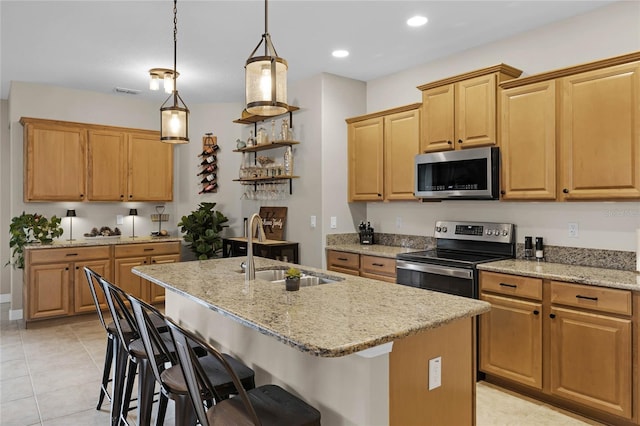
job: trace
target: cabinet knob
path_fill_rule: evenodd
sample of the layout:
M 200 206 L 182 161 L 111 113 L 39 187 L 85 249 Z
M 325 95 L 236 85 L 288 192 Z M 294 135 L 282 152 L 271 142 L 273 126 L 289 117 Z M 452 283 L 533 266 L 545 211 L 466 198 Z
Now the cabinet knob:
M 84 198 L 84 194 L 80 194 L 80 197 L 81 199 Z
M 67 267 L 65 267 L 65 270 L 67 271 L 70 269 Z
M 566 194 L 570 192 L 569 191 L 567 188 L 564 188 L 562 192 Z
M 448 139 L 447 144 L 451 145 L 453 143 L 451 142 L 453 141 L 449 140 Z
M 129 198 L 133 198 L 133 194 L 132 196 L 130 193 Z
M 144 262 L 143 260 L 143 264 L 146 264 L 147 263 L 146 259 Z
M 79 266 L 76 266 L 75 269 L 78 270 L 79 270 Z
M 506 191 L 502 190 L 500 192 L 501 195 L 505 195 L 506 193 Z
M 382 194 L 378 193 L 377 195 L 378 197 L 382 197 Z
M 460 144 L 464 143 L 463 142 L 462 139 L 459 139 L 458 142 Z
M 156 262 L 155 258 L 153 261 L 152 259 L 152 263 L 156 263 Z
M 557 315 L 552 313 L 548 316 L 553 319 L 556 317 L 556 316 Z
M 539 311 L 538 310 L 534 310 L 533 313 L 534 315 L 538 315 L 539 313 Z
M 122 194 L 121 193 L 120 198 L 124 198 L 124 194 Z

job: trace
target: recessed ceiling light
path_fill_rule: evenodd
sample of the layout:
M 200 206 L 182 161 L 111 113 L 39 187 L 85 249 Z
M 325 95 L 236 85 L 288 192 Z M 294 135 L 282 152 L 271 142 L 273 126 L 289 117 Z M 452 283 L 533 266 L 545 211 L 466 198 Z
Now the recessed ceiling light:
M 412 17 L 407 20 L 407 25 L 411 26 L 412 27 L 417 27 L 425 25 L 428 21 L 427 17 L 417 15 Z
M 349 52 L 346 50 L 338 49 L 340 50 L 335 50 L 332 52 L 332 56 L 338 58 L 343 58 L 349 56 Z

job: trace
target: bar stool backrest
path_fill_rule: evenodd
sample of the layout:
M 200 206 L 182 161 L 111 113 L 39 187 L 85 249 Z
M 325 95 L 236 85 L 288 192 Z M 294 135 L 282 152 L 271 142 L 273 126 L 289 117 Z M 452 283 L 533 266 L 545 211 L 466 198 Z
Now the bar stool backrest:
M 101 286 L 100 282 L 101 276 L 90 268 L 85 265 L 84 271 L 96 309 L 99 319 L 101 323 L 105 330 L 109 333 L 109 331 L 107 327 L 107 323 L 104 318 L 101 308 L 98 294 L 104 295 L 104 291 Z M 95 290 L 98 288 L 99 292 Z
M 170 318 L 165 316 L 165 320 L 171 333 L 180 365 L 187 385 L 189 396 L 192 402 L 199 421 L 202 426 L 210 426 L 202 402 L 202 392 L 212 393 L 219 400 L 218 396 L 215 390 L 204 371 L 193 348 L 189 343 L 191 341 L 202 347 L 219 361 L 232 379 L 245 408 L 247 413 L 237 413 L 257 426 L 262 425 L 249 399 L 248 395 L 236 373 L 219 351 L 207 342 L 189 331 L 183 328 Z M 215 405 L 211 409 L 215 410 Z
M 127 298 L 127 294 L 121 289 L 103 278 L 100 278 L 100 283 L 105 293 L 109 309 L 111 314 L 120 340 L 123 348 L 128 348 L 131 338 L 135 338 L 139 337 L 139 331 L 132 313 L 126 303 Z M 124 333 L 125 324 L 133 333 Z

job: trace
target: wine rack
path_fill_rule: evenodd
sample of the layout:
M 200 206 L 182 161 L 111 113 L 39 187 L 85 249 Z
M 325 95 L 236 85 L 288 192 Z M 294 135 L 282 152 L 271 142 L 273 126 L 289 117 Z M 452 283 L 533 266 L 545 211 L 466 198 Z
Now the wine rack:
M 210 133 L 206 133 L 202 140 L 202 152 L 198 155 L 201 160 L 200 165 L 201 169 L 198 174 L 198 178 L 201 179 L 200 183 L 202 187 L 198 194 L 217 193 L 218 189 L 218 166 L 217 155 L 220 149 L 217 143 L 217 137 Z

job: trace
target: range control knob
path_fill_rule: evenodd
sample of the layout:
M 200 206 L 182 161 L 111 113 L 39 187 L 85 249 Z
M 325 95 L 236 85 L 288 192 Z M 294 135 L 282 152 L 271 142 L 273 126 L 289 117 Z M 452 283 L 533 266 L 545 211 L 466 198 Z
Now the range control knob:
M 508 230 L 504 229 L 502 232 L 503 237 L 504 236 L 507 236 L 508 234 Z
M 493 230 L 487 230 L 486 233 L 487 235 L 491 235 L 493 234 Z
M 435 232 L 441 232 L 441 228 L 440 226 L 436 226 L 435 230 L 437 231 Z
M 445 226 L 442 227 L 442 232 L 445 233 L 447 232 L 447 227 Z

